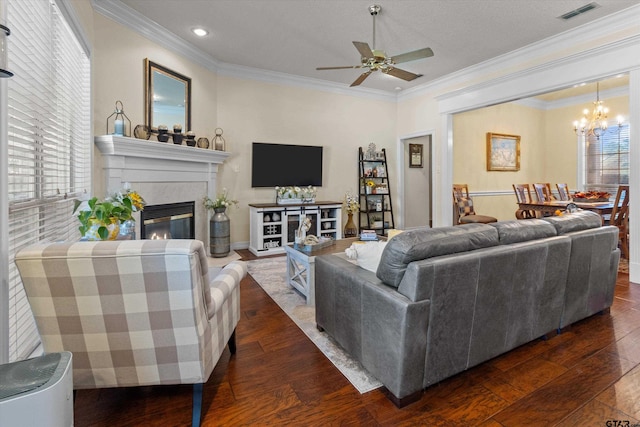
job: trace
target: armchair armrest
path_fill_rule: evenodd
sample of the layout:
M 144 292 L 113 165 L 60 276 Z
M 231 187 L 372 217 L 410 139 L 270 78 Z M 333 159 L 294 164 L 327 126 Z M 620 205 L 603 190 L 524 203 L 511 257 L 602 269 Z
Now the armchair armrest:
M 210 298 L 204 298 L 207 303 L 207 310 L 208 318 L 211 319 L 216 312 L 220 309 L 225 301 L 232 293 L 234 289 L 239 286 L 241 281 L 247 274 L 247 267 L 245 262 L 241 261 L 233 261 L 220 270 L 215 277 L 212 277 L 209 286 L 209 292 Z

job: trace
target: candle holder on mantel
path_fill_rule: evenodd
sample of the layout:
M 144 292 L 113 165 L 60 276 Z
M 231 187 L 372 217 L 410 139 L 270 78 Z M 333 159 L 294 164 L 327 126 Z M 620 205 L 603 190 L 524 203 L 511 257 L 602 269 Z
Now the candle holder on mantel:
M 131 137 L 131 122 L 124 112 L 122 102 L 118 100 L 115 104 L 115 110 L 107 119 L 107 134 L 119 136 L 124 136 Z
M 223 132 L 223 128 L 216 128 L 215 131 L 215 135 L 213 139 L 213 146 L 214 150 L 221 151 L 225 151 L 225 141 L 223 137 L 222 136 Z

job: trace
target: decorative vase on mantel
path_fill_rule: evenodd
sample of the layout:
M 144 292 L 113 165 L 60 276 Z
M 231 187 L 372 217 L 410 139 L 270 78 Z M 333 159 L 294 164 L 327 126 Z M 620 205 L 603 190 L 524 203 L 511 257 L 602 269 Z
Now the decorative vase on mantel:
M 210 220 L 210 253 L 212 257 L 220 258 L 225 257 L 230 253 L 230 221 L 226 213 L 226 207 L 219 207 L 214 209 L 214 213 Z
M 344 238 L 356 237 L 357 235 L 357 229 L 356 225 L 353 220 L 353 213 L 348 212 L 348 218 L 346 224 L 344 228 Z

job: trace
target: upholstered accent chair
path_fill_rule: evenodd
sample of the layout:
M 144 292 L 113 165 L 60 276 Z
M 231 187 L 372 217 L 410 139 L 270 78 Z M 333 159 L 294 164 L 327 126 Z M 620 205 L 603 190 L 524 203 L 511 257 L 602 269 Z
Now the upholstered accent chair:
M 476 214 L 473 204 L 472 198 L 470 197 L 467 184 L 453 184 L 453 195 L 454 213 L 454 224 L 487 223 L 497 222 L 496 218 L 489 216 Z
M 28 247 L 18 252 L 15 259 L 46 353 L 68 351 L 73 353 L 73 381 L 75 389 L 158 385 L 167 384 L 194 384 L 192 425 L 199 426 L 203 387 L 228 343 L 231 354 L 235 353 L 235 329 L 240 317 L 240 282 L 247 272 L 245 262 L 235 261 L 210 275 L 205 249 L 202 241 L 173 239 L 39 244 Z

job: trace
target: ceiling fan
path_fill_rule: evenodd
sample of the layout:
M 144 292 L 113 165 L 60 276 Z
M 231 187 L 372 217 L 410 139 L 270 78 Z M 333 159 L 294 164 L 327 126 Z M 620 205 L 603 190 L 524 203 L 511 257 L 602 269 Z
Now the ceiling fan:
M 368 9 L 373 18 L 373 49 L 371 49 L 367 43 L 354 41 L 352 42 L 361 55 L 361 64 L 351 66 L 319 67 L 315 70 L 355 69 L 360 68 L 369 69 L 363 73 L 350 85 L 351 87 L 360 85 L 372 72 L 379 70 L 382 72 L 407 81 L 411 81 L 423 75 L 415 74 L 395 67 L 396 64 L 426 58 L 435 55 L 429 47 L 390 57 L 382 50 L 376 50 L 375 41 L 375 19 L 382 9 L 379 5 L 370 5 Z

